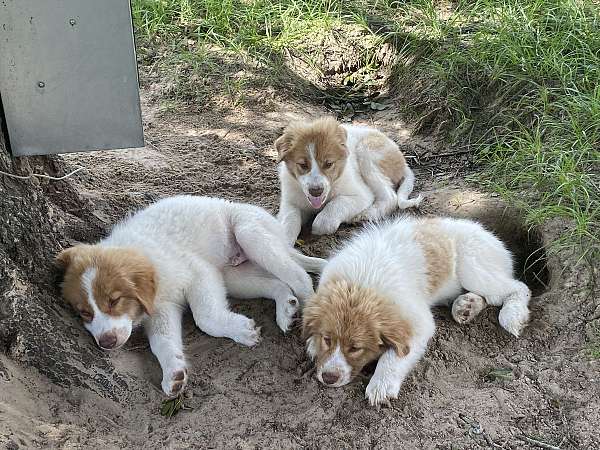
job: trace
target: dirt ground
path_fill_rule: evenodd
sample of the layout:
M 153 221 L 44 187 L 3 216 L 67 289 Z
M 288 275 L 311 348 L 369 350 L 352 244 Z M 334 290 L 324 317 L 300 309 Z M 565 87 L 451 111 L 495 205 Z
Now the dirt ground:
M 184 410 L 172 419 L 161 417 L 160 369 L 140 332 L 122 350 L 108 354 L 91 349 L 96 359 L 80 369 L 93 378 L 101 375 L 108 380 L 105 390 L 91 391 L 67 378 L 53 382 L 0 352 L 0 448 L 170 448 L 375 448 L 414 449 L 529 448 L 600 449 L 600 363 L 585 356 L 585 333 L 592 319 L 600 317 L 599 297 L 590 293 L 588 272 L 570 269 L 573 259 L 561 254 L 546 258 L 539 246 L 558 237 L 565 225 L 549 224 L 541 231 L 527 233 L 516 215 L 497 198 L 478 192 L 461 180 L 474 170 L 467 154 L 452 154 L 422 137 L 414 137 L 391 106 L 354 119 L 379 126 L 401 144 L 417 174 L 417 190 L 427 195 L 420 214 L 436 213 L 479 218 L 506 239 L 519 258 L 519 269 L 534 291 L 531 324 L 520 339 L 512 338 L 497 325 L 497 310 L 491 307 L 469 326 L 458 326 L 445 309 L 435 310 L 438 329 L 426 355 L 403 386 L 399 400 L 378 412 L 363 400 L 369 373 L 344 388 L 326 389 L 315 380 L 297 328 L 284 337 L 274 322 L 274 305 L 264 300 L 233 302 L 235 309 L 253 318 L 262 328 L 263 342 L 251 349 L 203 334 L 187 319 L 183 338 L 191 369 Z M 92 203 L 99 228 L 69 214 L 70 243 L 95 240 L 122 216 L 159 198 L 175 194 L 213 195 L 258 204 L 273 212 L 277 211 L 278 189 L 273 141 L 289 119 L 325 113 L 317 107 L 269 94 L 247 100 L 243 105 L 184 111 L 162 112 L 146 86 L 142 97 L 147 145 L 144 149 L 65 155 L 68 165 L 87 168 L 74 177 L 79 193 Z M 324 257 L 356 229 L 346 227 L 332 237 L 305 237 L 304 252 Z M 89 350 L 95 345 L 68 308 L 61 305 L 56 308 L 81 347 Z M 115 372 L 101 373 L 108 359 Z

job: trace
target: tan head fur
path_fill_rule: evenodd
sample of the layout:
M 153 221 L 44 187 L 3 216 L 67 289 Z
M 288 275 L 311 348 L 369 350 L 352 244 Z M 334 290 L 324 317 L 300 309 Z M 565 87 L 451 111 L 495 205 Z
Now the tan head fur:
M 92 333 L 101 346 L 101 335 L 108 333 L 111 326 L 116 329 L 115 321 L 119 321 L 119 334 L 115 331 L 113 335 L 118 335 L 120 345 L 128 338 L 131 331 L 131 323 L 127 326 L 121 325 L 124 320 L 134 323 L 141 319 L 143 314 L 153 314 L 157 285 L 155 270 L 151 262 L 141 253 L 132 249 L 103 247 L 96 245 L 79 245 L 63 251 L 57 257 L 57 263 L 63 267 L 65 271 L 62 289 L 64 298 L 81 316 L 87 329 Z
M 316 359 L 318 376 L 321 380 L 321 372 L 328 370 L 326 366 L 337 350 L 351 369 L 349 374 L 340 374 L 339 382 L 325 384 L 340 386 L 347 383 L 368 363 L 379 358 L 384 351 L 391 348 L 400 356 L 406 356 L 410 350 L 409 343 L 412 333 L 410 325 L 402 316 L 396 306 L 373 290 L 354 285 L 342 280 L 335 280 L 322 285 L 303 311 L 303 332 L 305 337 L 309 339 L 309 351 Z
M 278 161 L 284 161 L 290 173 L 297 178 L 312 171 L 314 162 L 310 154 L 310 147 L 314 148 L 314 159 L 319 166 L 321 172 L 333 183 L 343 171 L 347 157 L 346 139 L 347 135 L 345 130 L 334 118 L 321 118 L 310 122 L 298 122 L 290 124 L 279 138 L 274 142 L 278 153 Z

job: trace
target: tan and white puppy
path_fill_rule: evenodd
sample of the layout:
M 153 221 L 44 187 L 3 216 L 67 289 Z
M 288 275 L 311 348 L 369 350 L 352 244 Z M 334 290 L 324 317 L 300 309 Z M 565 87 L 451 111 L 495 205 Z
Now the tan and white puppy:
M 446 218 L 403 218 L 379 225 L 370 225 L 330 259 L 322 274 L 316 294 L 306 305 L 303 312 L 303 327 L 307 342 L 307 352 L 316 361 L 318 381 L 335 388 L 347 384 L 369 362 L 378 360 L 376 369 L 366 389 L 366 396 L 371 404 L 378 406 L 398 396 L 401 384 L 424 353 L 435 328 L 431 306 L 451 303 L 453 318 L 460 323 L 471 322 L 488 304 L 500 307 L 499 325 L 517 337 L 528 321 L 530 292 L 527 286 L 514 278 L 512 257 L 501 241 L 476 222 Z
M 341 224 L 384 217 L 398 208 L 403 209 L 419 205 L 421 197 L 408 200 L 414 185 L 414 176 L 398 146 L 382 132 L 370 127 L 341 124 L 332 118 L 323 118 L 310 122 L 298 122 L 290 124 L 275 142 L 278 153 L 281 200 L 278 218 L 284 225 L 289 242 L 295 242 L 302 225 L 314 217 L 312 232 L 318 235 L 334 233 Z
M 61 252 L 56 259 L 66 269 L 62 288 L 64 297 L 80 315 L 86 328 L 102 349 L 111 350 L 121 347 L 128 339 L 134 326 L 142 323 L 148 335 L 151 348 L 160 363 L 163 373 L 162 388 L 167 395 L 177 395 L 187 383 L 187 368 L 182 348 L 181 321 L 184 310 L 189 306 L 197 326 L 211 336 L 229 338 L 248 347 L 259 343 L 260 332 L 252 319 L 231 311 L 226 298 L 227 294 L 239 298 L 271 297 L 276 303 L 276 320 L 281 329 L 286 332 L 299 306 L 298 298 L 303 300 L 314 293 L 311 279 L 304 269 L 319 272 L 325 263 L 322 259 L 303 256 L 286 243 L 282 226 L 274 217 L 259 207 L 206 197 L 178 196 L 159 201 L 115 226 L 110 235 L 96 245 L 79 245 Z

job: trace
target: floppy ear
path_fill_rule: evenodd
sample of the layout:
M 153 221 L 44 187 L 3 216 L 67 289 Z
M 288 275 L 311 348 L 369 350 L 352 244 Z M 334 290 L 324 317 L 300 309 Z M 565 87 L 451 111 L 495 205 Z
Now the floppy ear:
M 277 138 L 275 142 L 275 146 L 277 150 L 278 154 L 277 161 L 278 163 L 282 161 L 291 148 L 291 142 L 290 137 L 285 131 L 284 134 Z
M 319 309 L 316 305 L 312 305 L 308 304 L 304 309 L 302 313 L 302 335 L 303 339 L 307 339 L 311 336 L 315 334 L 319 327 L 320 323 Z
M 135 287 L 136 295 L 137 300 L 142 306 L 148 315 L 152 315 L 155 309 L 154 306 L 157 289 L 157 283 L 155 269 L 149 264 L 139 267 L 132 277 L 132 281 Z
M 80 244 L 73 247 L 64 250 L 59 253 L 55 258 L 55 264 L 64 269 L 67 269 L 70 265 L 77 257 L 82 255 L 87 252 L 90 246 L 86 244 Z
M 380 332 L 380 338 L 385 347 L 393 349 L 399 357 L 406 357 L 410 351 L 409 343 L 412 332 L 410 325 L 404 319 L 400 318 L 396 312 L 390 314 L 386 314 L 386 319 L 382 322 Z

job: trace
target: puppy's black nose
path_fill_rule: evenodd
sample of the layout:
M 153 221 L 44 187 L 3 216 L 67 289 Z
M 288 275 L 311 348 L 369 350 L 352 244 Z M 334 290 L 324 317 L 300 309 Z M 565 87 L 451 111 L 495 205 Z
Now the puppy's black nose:
M 99 346 L 103 348 L 104 349 L 112 349 L 116 346 L 117 342 L 117 338 L 115 334 L 107 333 L 102 335 L 99 339 Z
M 324 372 L 321 376 L 322 376 L 323 382 L 328 385 L 331 385 L 336 383 L 339 379 L 339 375 L 335 373 L 328 372 Z
M 308 192 L 309 190 L 309 194 L 314 197 L 318 197 L 323 193 L 324 189 L 325 188 L 318 186 L 320 187 L 309 187 Z

